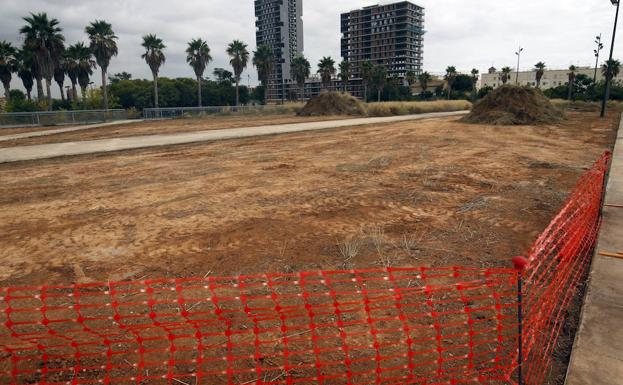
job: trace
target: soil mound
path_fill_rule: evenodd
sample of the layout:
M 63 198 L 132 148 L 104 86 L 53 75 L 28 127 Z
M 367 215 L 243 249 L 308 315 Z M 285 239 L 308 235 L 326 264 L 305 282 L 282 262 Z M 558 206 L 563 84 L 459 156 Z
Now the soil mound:
M 540 90 L 530 87 L 502 86 L 491 92 L 484 98 L 475 104 L 470 114 L 461 119 L 465 122 L 477 124 L 510 125 L 529 125 L 552 124 L 559 122 L 563 117 L 563 113 L 550 102 L 548 98 L 544 96 Z
M 356 98 L 347 93 L 333 92 L 324 92 L 309 100 L 308 102 L 298 114 L 300 116 L 324 116 L 339 115 L 362 116 L 366 116 L 366 110 L 363 104 Z

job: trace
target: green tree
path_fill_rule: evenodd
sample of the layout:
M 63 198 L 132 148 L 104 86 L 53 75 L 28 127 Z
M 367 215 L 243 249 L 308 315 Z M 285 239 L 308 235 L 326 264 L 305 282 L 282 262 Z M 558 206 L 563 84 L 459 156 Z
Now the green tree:
M 326 90 L 330 89 L 332 77 L 336 74 L 335 61 L 330 57 L 323 57 L 318 64 L 318 74 L 320 74 L 322 87 Z
M 227 53 L 230 58 L 230 64 L 234 71 L 234 76 L 236 92 L 236 106 L 240 105 L 240 90 L 239 92 L 241 76 L 247 66 L 249 59 L 250 55 L 246 44 L 239 40 L 235 40 L 231 43 L 230 43 L 227 49 Z
M 369 60 L 365 60 L 361 65 L 361 74 L 362 80 L 364 87 L 364 101 L 367 102 L 368 100 L 368 89 L 371 84 L 374 71 L 374 64 Z
M 432 77 L 428 72 L 422 72 L 418 77 L 418 81 L 420 85 L 421 91 L 422 89 L 422 95 L 421 93 L 422 98 L 426 98 L 426 94 L 428 87 L 429 82 L 431 81 Z
M 373 82 L 375 87 L 377 91 L 377 102 L 380 102 L 382 93 L 387 81 L 387 72 L 384 66 L 380 65 L 374 66 L 373 78 Z
M 35 73 L 35 77 L 37 81 L 38 96 L 41 101 L 43 98 L 43 91 L 41 85 L 41 79 L 45 77 L 46 83 L 47 99 L 48 109 L 52 110 L 51 84 L 54 74 L 57 65 L 64 48 L 64 37 L 61 33 L 62 29 L 58 27 L 59 23 L 57 19 L 49 19 L 46 13 L 31 14 L 31 16 L 22 19 L 28 23 L 20 29 L 20 33 L 25 36 L 24 45 L 25 49 L 31 50 L 35 55 L 37 71 Z
M 163 51 L 166 47 L 162 39 L 158 38 L 155 34 L 150 34 L 143 36 L 142 46 L 145 50 L 141 57 L 146 61 L 152 73 L 154 88 L 154 108 L 159 108 L 158 77 L 160 67 L 165 64 L 166 58 Z
M 606 79 L 606 84 L 607 84 L 617 77 L 620 71 L 621 63 L 617 60 L 613 59 L 611 60 L 607 60 L 602 66 L 602 73 Z M 609 100 L 610 98 L 611 89 L 606 86 L 606 91 L 605 100 Z
M 348 92 L 348 88 L 350 79 L 352 75 L 352 66 L 350 62 L 346 60 L 343 60 L 339 65 L 339 76 L 343 84 L 343 86 L 344 92 Z
M 65 101 L 64 83 L 66 74 L 67 74 L 67 69 L 69 64 L 68 62 L 69 60 L 67 56 L 67 51 L 64 49 L 59 60 L 56 66 L 54 74 L 54 79 L 59 87 L 60 92 L 62 101 Z
M 417 80 L 417 76 L 415 72 L 411 70 L 408 70 L 405 75 L 405 79 L 409 85 L 410 88 Z
M 124 80 L 131 80 L 133 75 L 127 72 L 123 71 L 123 72 L 113 74 L 113 75 L 108 77 L 110 83 L 115 83 Z
M 83 105 L 86 109 L 86 92 L 90 82 L 90 77 L 93 73 L 93 69 L 96 68 L 96 63 L 93 58 L 93 54 L 90 48 L 83 43 L 79 42 L 72 46 L 72 57 L 76 62 L 76 73 L 79 85 L 80 85 L 82 95 Z
M 28 101 L 33 100 L 31 95 L 34 82 L 34 77 L 32 69 L 34 65 L 34 58 L 32 52 L 27 50 L 17 50 L 16 53 L 17 75 L 21 80 L 23 85 L 27 92 Z
M 507 66 L 502 68 L 501 80 L 503 84 L 505 84 L 509 81 L 512 70 L 511 68 Z
M 446 75 L 445 73 L 444 79 L 446 80 L 448 87 L 448 100 L 451 98 L 452 90 L 455 81 L 458 74 L 456 68 L 453 66 L 448 66 L 446 70 Z
M 546 66 L 544 62 L 539 62 L 535 64 L 536 82 L 536 88 L 540 88 L 541 81 L 544 74 L 544 73 Z
M 234 81 L 234 74 L 231 72 L 225 69 L 221 68 L 216 68 L 213 70 L 213 74 L 216 78 L 218 83 L 221 84 L 225 84 L 230 85 L 235 82 Z
M 258 77 L 264 89 L 265 94 L 264 98 L 266 104 L 268 101 L 269 90 L 270 84 L 270 78 L 273 70 L 274 60 L 274 55 L 272 50 L 267 44 L 261 44 L 254 53 L 253 59 L 253 63 L 256 68 L 258 73 Z
M 112 57 L 118 55 L 118 49 L 116 41 L 118 38 L 114 33 L 111 24 L 103 20 L 96 20 L 88 25 L 85 30 L 89 37 L 90 43 L 90 47 L 97 64 L 101 70 L 101 75 L 102 85 L 104 110 L 109 108 L 108 102 L 107 79 L 106 74 Z
M 574 85 L 576 76 L 577 67 L 573 65 L 572 64 L 569 68 L 568 79 L 569 79 L 568 86 L 568 95 L 567 100 L 571 100 L 573 96 Z
M 309 78 L 311 70 L 311 64 L 303 55 L 299 54 L 292 60 L 291 65 L 291 71 L 296 82 L 299 88 L 299 99 L 304 101 L 304 92 L 305 82 L 307 78 Z
M 196 77 L 197 83 L 198 106 L 202 108 L 202 90 L 201 81 L 206 68 L 212 60 L 210 53 L 210 49 L 207 43 L 200 38 L 191 40 L 188 44 L 186 51 L 187 56 L 186 61 L 192 67 Z
M 2 82 L 7 100 L 10 100 L 10 85 L 12 77 L 12 73 L 17 70 L 17 62 L 16 57 L 17 51 L 12 45 L 12 44 L 6 41 L 0 41 L 0 81 Z
M 479 70 L 475 68 L 474 67 L 471 71 L 472 89 L 472 102 L 476 101 L 477 95 L 477 85 L 479 78 Z

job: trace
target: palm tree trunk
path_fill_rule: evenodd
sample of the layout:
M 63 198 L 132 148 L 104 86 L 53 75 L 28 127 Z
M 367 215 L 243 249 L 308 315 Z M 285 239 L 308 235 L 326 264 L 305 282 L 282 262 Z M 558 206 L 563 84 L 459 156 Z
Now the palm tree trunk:
M 568 90 L 568 100 L 571 100 L 572 96 L 573 86 L 573 84 L 570 80 Z
M 381 100 L 381 91 L 379 88 L 377 91 L 377 102 L 380 102 Z
M 236 106 L 239 106 L 239 81 L 240 80 L 236 79 Z
M 83 110 L 86 110 L 86 87 L 81 87 L 82 98 L 83 106 Z
M 266 105 L 268 104 L 269 88 L 269 83 L 267 82 L 266 86 L 265 84 L 264 95 L 264 105 Z
M 38 101 L 42 101 L 44 98 L 44 94 L 42 82 L 42 78 L 36 78 L 37 92 L 37 97 Z
M 446 99 L 450 100 L 451 98 L 452 87 L 450 84 L 448 87 L 448 98 Z
M 202 94 L 201 77 L 199 76 L 197 77 L 198 91 L 198 107 L 202 107 Z
M 155 108 L 159 108 L 159 103 L 158 84 L 158 77 L 155 73 L 154 75 L 154 103 Z
M 27 89 L 27 97 L 28 101 L 31 101 L 32 100 L 31 95 L 31 89 Z
M 51 87 L 51 80 L 46 79 L 46 91 L 47 95 L 48 111 L 52 111 L 52 106 Z
M 300 97 L 300 101 L 304 101 L 304 83 L 302 87 L 299 83 L 299 85 L 300 93 L 299 91 Z
M 65 96 L 63 88 L 63 84 L 61 83 L 57 83 L 59 87 L 61 96 L 61 99 L 64 103 L 65 101 Z
M 5 91 L 5 96 L 8 101 L 10 98 L 10 81 L 8 82 L 3 82 L 3 86 Z
M 101 72 L 102 80 L 103 97 L 104 109 L 107 110 L 108 110 L 108 98 L 106 82 L 106 69 L 104 68 L 103 67 Z
M 72 82 L 72 101 L 73 101 L 77 100 L 78 96 L 76 87 L 76 83 L 74 82 Z
M 367 84 L 364 84 L 364 102 L 367 102 L 368 96 L 368 89 Z

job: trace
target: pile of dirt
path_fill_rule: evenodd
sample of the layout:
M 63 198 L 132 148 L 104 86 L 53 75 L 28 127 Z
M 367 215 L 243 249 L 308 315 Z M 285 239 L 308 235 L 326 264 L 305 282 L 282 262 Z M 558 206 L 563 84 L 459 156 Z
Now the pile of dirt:
M 367 114 L 364 105 L 356 98 L 347 93 L 335 92 L 324 92 L 309 100 L 308 102 L 298 114 L 300 116 L 328 116 L 339 115 L 360 116 L 364 116 Z
M 544 96 L 540 90 L 530 87 L 502 86 L 491 92 L 484 98 L 473 106 L 472 112 L 462 119 L 465 123 L 503 125 L 528 125 L 551 124 L 559 122 L 563 117 L 562 111 L 554 106 L 547 97 Z

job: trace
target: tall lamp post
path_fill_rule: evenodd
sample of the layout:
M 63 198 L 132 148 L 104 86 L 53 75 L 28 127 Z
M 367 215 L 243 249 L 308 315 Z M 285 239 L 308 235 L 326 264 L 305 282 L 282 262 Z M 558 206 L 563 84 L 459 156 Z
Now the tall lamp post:
M 520 45 L 519 48 L 517 52 L 515 52 L 518 58 L 517 60 L 516 79 L 516 85 L 519 85 L 519 74 L 520 58 L 521 54 L 524 49 Z
M 611 66 L 613 58 L 613 53 L 616 34 L 618 21 L 619 10 L 620 4 L 620 0 L 610 0 L 613 5 L 616 5 L 616 13 L 614 26 L 613 31 L 609 60 L 607 64 L 608 66 L 608 70 L 606 78 L 606 83 L 602 103 L 601 112 L 600 116 L 603 118 L 605 116 L 607 101 L 609 99 L 610 91 L 610 87 L 612 75 L 612 70 Z
M 594 51 L 594 53 L 596 58 L 596 62 L 595 66 L 593 83 L 597 83 L 597 75 L 599 60 L 600 52 L 603 48 L 604 47 L 602 42 L 601 41 L 601 33 L 600 35 L 596 37 L 595 44 L 596 42 L 597 47 Z

